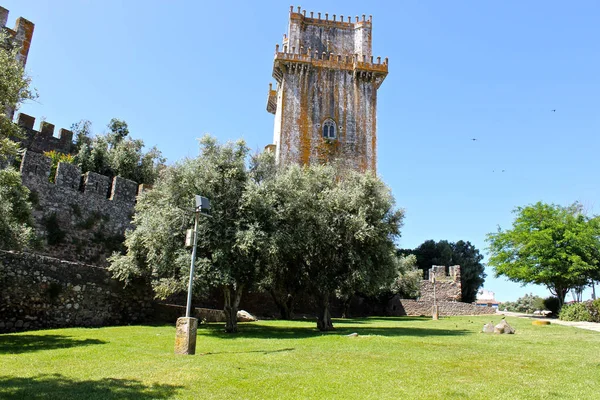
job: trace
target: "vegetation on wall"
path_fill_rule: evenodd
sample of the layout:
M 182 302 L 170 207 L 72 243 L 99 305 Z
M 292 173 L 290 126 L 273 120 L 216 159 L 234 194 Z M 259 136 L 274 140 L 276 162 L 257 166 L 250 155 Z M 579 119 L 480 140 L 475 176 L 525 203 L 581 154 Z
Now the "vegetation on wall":
M 107 127 L 108 131 L 103 134 L 93 136 L 90 121 L 83 120 L 71 126 L 75 136 L 74 161 L 81 169 L 83 173 L 90 171 L 111 177 L 118 176 L 129 179 L 141 184 L 153 184 L 160 172 L 164 167 L 165 160 L 159 150 L 155 146 L 144 152 L 144 142 L 139 139 L 132 139 L 129 135 L 129 129 L 126 122 L 118 119 L 112 119 Z
M 13 157 L 17 155 L 19 147 L 17 143 L 9 139 L 19 137 L 23 134 L 20 128 L 12 122 L 12 116 L 9 111 L 17 109 L 22 102 L 29 99 L 33 99 L 37 97 L 36 91 L 30 87 L 31 80 L 26 73 L 22 64 L 17 59 L 20 48 L 14 43 L 10 37 L 4 30 L 0 30 L 0 166 Z

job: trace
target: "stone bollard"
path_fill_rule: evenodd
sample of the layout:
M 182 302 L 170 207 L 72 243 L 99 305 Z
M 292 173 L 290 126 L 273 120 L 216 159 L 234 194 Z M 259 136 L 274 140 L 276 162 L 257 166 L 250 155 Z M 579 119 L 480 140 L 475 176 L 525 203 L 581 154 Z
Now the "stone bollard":
M 180 354 L 193 355 L 195 354 L 197 330 L 198 321 L 196 318 L 186 317 L 177 318 L 176 329 L 175 354 Z

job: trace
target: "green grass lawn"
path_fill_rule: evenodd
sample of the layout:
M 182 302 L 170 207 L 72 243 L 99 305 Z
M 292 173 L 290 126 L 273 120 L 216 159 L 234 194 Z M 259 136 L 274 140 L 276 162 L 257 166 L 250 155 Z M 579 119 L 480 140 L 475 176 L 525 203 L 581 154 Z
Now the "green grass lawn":
M 174 326 L 134 326 L 91 329 L 62 329 L 0 335 L 0 399 L 270 399 L 274 398 L 407 399 L 600 399 L 600 333 L 561 326 L 532 326 L 530 320 L 509 318 L 509 322 L 518 332 L 514 335 L 492 335 L 480 333 L 483 324 L 491 319 L 500 322 L 499 316 L 446 318 L 436 321 L 426 318 L 379 318 L 334 320 L 336 331 L 324 334 L 317 331 L 313 321 L 268 321 L 240 324 L 241 333 L 230 336 L 221 332 L 222 324 L 201 325 L 198 331 L 197 356 L 180 356 L 173 354 L 175 334 Z M 357 332 L 357 337 L 345 336 Z

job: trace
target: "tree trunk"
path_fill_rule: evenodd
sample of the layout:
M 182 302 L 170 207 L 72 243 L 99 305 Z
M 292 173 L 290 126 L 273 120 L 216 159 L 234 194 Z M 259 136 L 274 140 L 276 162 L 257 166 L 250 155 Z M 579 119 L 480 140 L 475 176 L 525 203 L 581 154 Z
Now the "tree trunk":
M 225 325 L 225 331 L 228 333 L 236 333 L 238 329 L 237 328 L 237 314 L 242 294 L 242 285 L 237 286 L 235 285 L 227 285 L 223 287 L 224 293 L 224 301 Z
M 555 287 L 550 290 L 552 292 L 550 293 L 554 292 L 553 294 L 555 294 L 559 301 L 559 311 L 561 310 L 564 304 L 565 300 L 565 298 L 569 290 L 568 288 L 556 287 Z
M 342 318 L 349 318 L 349 314 L 350 304 L 353 296 L 346 297 L 348 298 L 343 299 L 343 303 Z
M 291 320 L 293 317 L 293 308 L 294 298 L 292 294 L 286 293 L 277 293 L 274 289 L 270 289 L 269 291 L 280 312 L 280 318 L 284 320 Z
M 317 328 L 321 331 L 329 331 L 334 330 L 331 318 L 329 307 L 329 293 L 325 293 L 318 296 L 317 306 L 318 306 L 317 324 Z

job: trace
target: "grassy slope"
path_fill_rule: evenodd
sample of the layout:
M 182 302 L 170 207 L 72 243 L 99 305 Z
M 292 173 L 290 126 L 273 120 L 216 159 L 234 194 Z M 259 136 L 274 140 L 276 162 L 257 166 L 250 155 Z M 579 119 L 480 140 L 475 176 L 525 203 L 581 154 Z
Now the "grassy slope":
M 483 324 L 491 319 L 498 323 L 499 316 L 445 318 L 437 322 L 426 318 L 377 318 L 333 321 L 337 331 L 325 334 L 316 331 L 314 322 L 269 321 L 241 325 L 241 333 L 232 337 L 220 332 L 221 325 L 203 325 L 199 330 L 196 356 L 177 356 L 173 354 L 174 326 L 137 326 L 94 329 L 61 329 L 0 336 L 0 399 L 103 399 L 230 398 L 319 398 L 488 399 L 587 399 L 600 398 L 600 334 L 563 326 L 532 326 L 530 320 L 508 319 L 517 330 L 517 335 L 490 335 L 479 333 Z M 356 331 L 359 337 L 345 337 Z

